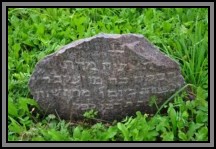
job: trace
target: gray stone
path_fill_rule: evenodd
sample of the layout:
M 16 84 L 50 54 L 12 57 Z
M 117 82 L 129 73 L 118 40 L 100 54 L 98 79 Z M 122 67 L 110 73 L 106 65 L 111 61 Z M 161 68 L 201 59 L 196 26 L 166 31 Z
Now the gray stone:
M 158 106 L 162 103 L 171 95 L 184 85 L 184 80 L 180 72 L 179 65 L 173 60 L 166 56 L 146 40 L 142 35 L 132 34 L 100 34 L 93 37 L 79 40 L 71 43 L 65 46 L 56 52 L 46 57 L 37 63 L 36 67 L 30 79 L 29 84 L 30 92 L 37 101 L 46 114 L 53 113 L 57 113 L 62 119 L 81 119 L 84 112 L 93 109 L 97 110 L 99 118 L 105 120 L 119 120 L 125 117 L 134 115 L 136 111 L 140 111 L 144 113 L 152 113 L 156 111 L 155 106 L 149 107 L 149 101 L 154 95 L 158 100 Z

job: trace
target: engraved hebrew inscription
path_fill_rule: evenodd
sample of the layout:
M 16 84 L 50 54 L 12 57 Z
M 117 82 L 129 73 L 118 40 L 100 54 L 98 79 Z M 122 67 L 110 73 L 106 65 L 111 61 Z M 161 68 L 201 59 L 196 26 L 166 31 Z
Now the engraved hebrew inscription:
M 68 119 L 77 119 L 82 118 L 83 112 L 92 109 L 98 110 L 99 118 L 105 120 L 112 120 L 124 118 L 126 116 L 130 116 L 135 114 L 134 111 L 139 111 L 149 113 L 157 109 L 148 106 L 148 102 L 151 98 L 151 96 L 156 96 L 163 102 L 176 91 L 184 85 L 184 80 L 180 72 L 179 65 L 168 57 L 163 54 L 141 35 L 133 34 L 125 34 L 121 35 L 117 34 L 100 34 L 98 35 L 69 44 L 38 62 L 28 84 L 34 99 L 37 100 L 41 108 L 48 114 L 56 111 L 61 118 Z

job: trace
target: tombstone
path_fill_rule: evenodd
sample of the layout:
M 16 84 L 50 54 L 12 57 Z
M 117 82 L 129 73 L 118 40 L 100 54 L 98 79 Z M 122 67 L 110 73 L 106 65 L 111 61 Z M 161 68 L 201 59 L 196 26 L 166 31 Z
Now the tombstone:
M 37 63 L 34 71 L 30 79 L 29 84 L 30 92 L 37 101 L 42 110 L 47 114 L 58 114 L 61 118 L 69 120 L 83 119 L 83 113 L 92 109 L 98 111 L 98 118 L 104 120 L 120 120 L 125 117 L 134 115 L 136 111 L 140 111 L 144 113 L 154 113 L 157 109 L 153 106 L 149 106 L 149 102 L 152 97 L 156 97 L 158 106 L 179 89 L 183 86 L 185 82 L 181 74 L 179 66 L 175 61 L 166 56 L 150 43 L 141 35 L 133 34 L 99 34 L 93 37 L 75 41 L 65 46 L 56 52 L 49 55 Z

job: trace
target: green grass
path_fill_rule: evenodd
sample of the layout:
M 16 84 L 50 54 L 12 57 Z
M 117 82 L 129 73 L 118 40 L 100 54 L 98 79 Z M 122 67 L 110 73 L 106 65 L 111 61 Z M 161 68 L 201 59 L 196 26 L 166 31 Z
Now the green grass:
M 202 8 L 120 8 L 111 9 L 105 8 L 61 8 L 10 8 L 8 12 L 8 141 L 58 141 L 62 140 L 69 141 L 153 141 L 208 141 L 208 9 Z M 61 120 L 53 114 L 45 116 L 37 110 L 37 103 L 32 99 L 27 84 L 36 63 L 47 55 L 57 50 L 62 46 L 78 39 L 92 36 L 101 32 L 108 33 L 131 33 L 142 34 L 169 56 L 174 59 L 180 64 L 181 70 L 190 91 L 188 92 L 183 89 L 172 96 L 168 100 L 162 107 L 158 107 L 158 112 L 154 115 L 143 114 L 138 111 L 135 117 L 126 117 L 123 121 L 108 123 L 98 121 L 94 112 L 90 111 L 85 114 L 86 120 L 79 122 L 70 122 Z M 159 112 L 166 107 L 165 115 Z

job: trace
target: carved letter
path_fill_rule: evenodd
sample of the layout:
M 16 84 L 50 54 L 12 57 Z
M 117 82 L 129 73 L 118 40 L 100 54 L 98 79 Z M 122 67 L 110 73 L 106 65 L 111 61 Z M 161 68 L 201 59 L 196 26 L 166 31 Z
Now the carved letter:
M 119 78 L 119 84 L 127 84 L 128 82 L 128 78 L 126 77 L 122 77 L 124 78 Z
M 61 89 L 53 89 L 49 91 L 51 92 L 51 93 L 57 96 L 59 96 L 61 92 Z
M 138 82 L 142 82 L 144 77 L 142 76 L 134 76 L 135 81 Z
M 61 76 L 53 76 L 54 80 L 53 78 L 54 82 L 52 83 L 62 83 Z
M 86 89 L 84 89 L 80 92 L 82 92 L 82 96 L 86 97 L 90 97 L 90 91 Z
M 67 89 L 63 89 L 63 96 L 67 96 L 66 97 L 71 95 L 70 92 L 71 91 Z
M 123 90 L 118 90 L 119 94 L 120 92 L 119 97 L 123 97 Z
M 96 84 L 94 85 L 102 84 L 102 79 L 99 77 L 91 76 L 89 77 L 90 83 L 88 84 Z
M 165 73 L 160 73 L 156 74 L 156 80 L 164 80 L 165 78 Z
M 154 75 L 146 75 L 146 80 L 147 82 L 151 82 L 154 81 Z
M 49 93 L 42 91 L 35 91 L 36 99 L 38 99 L 42 97 L 42 98 L 49 97 Z
M 139 100 L 136 102 L 140 104 L 144 103 L 144 101 Z
M 119 103 L 114 103 L 114 106 L 116 106 L 120 107 L 122 105 Z
M 75 62 L 78 66 L 79 67 L 83 68 L 81 69 L 84 70 L 85 70 L 85 63 L 83 62 Z
M 163 87 L 158 87 L 157 89 L 157 93 L 163 93 L 168 92 L 167 86 L 161 86 Z
M 147 88 L 141 88 L 141 92 L 140 90 L 139 94 L 144 95 L 148 94 L 150 89 L 152 88 L 149 87 Z
M 167 72 L 167 78 L 175 78 L 176 76 L 175 77 L 175 72 Z
M 101 98 L 104 98 L 104 90 L 103 92 L 104 86 L 103 86 L 99 88 L 99 95 L 101 95 Z
M 151 87 L 151 92 L 153 93 L 157 93 L 157 88 L 155 87 Z
M 80 97 L 80 90 L 76 89 L 73 89 L 72 92 L 72 97 Z
M 117 71 L 124 71 L 124 69 L 127 65 L 128 64 L 120 63 L 118 67 Z
M 176 87 L 177 86 L 173 83 L 171 84 L 169 84 L 169 88 L 170 90 L 168 91 L 172 91 L 170 92 L 175 91 Z
M 102 62 L 103 68 L 103 70 L 111 70 L 111 63 L 109 62 L 104 62 L 103 64 Z
M 124 51 L 122 50 L 108 50 L 108 52 L 113 53 L 124 53 Z
M 141 63 L 142 65 L 142 69 L 145 70 L 146 70 L 149 63 L 150 62 L 144 62 L 146 63 Z
M 47 83 L 50 83 L 50 77 L 46 76 L 41 79 L 46 80 L 47 80 Z
M 108 91 L 108 96 L 109 98 L 118 97 L 118 95 L 117 91 L 109 90 Z
M 89 69 L 94 71 L 98 71 L 98 70 L 95 63 L 93 62 L 85 62 L 87 63 L 87 67 L 86 65 L 87 69 Z
M 127 107 L 132 106 L 133 103 L 131 101 L 127 101 L 124 107 Z
M 68 60 L 64 60 L 66 61 L 63 61 L 63 65 L 60 66 L 65 69 L 71 69 L 69 68 L 74 69 L 74 65 L 72 61 Z
M 113 104 L 106 104 L 106 109 L 113 109 Z
M 89 108 L 88 104 L 80 104 L 80 108 L 81 110 L 85 110 L 89 109 Z
M 94 104 L 89 104 L 89 108 L 92 109 L 96 108 L 96 105 Z
M 79 84 L 80 82 L 80 76 L 76 76 L 72 77 L 69 76 L 70 80 L 70 83 L 73 84 Z
M 117 84 L 117 78 L 115 78 L 111 77 L 113 78 L 108 78 L 109 82 L 112 84 Z
M 128 95 L 129 98 L 135 98 L 136 94 L 137 93 L 135 89 L 128 89 L 129 92 Z

